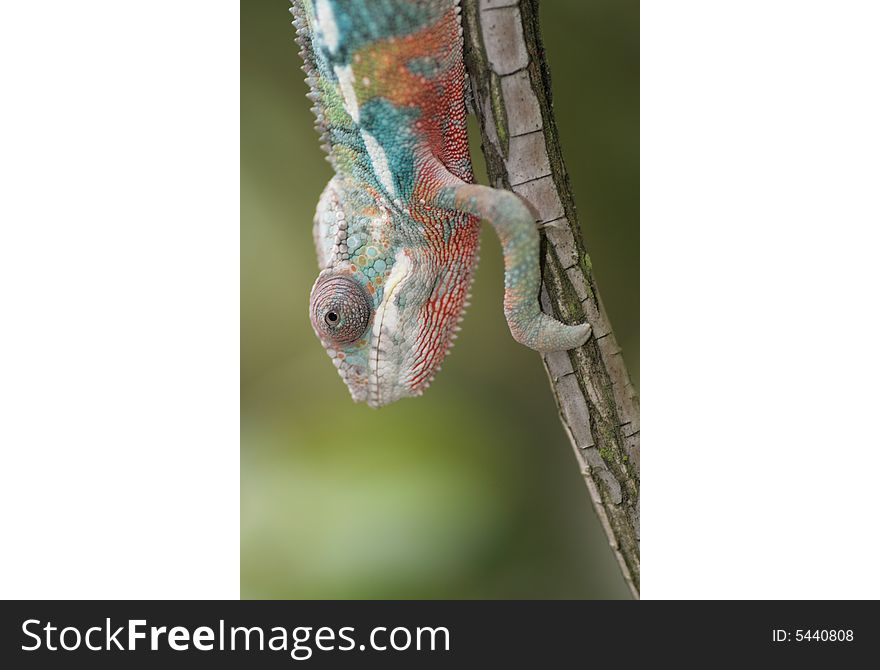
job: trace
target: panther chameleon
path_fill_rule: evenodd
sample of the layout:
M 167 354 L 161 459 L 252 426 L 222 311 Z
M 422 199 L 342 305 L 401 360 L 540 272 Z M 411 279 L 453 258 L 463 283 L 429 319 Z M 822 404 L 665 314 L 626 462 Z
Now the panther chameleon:
M 422 395 L 453 344 L 467 300 L 478 257 L 480 221 L 487 221 L 499 236 L 504 258 L 504 313 L 514 340 L 541 352 L 575 349 L 591 336 L 589 324 L 566 325 L 541 312 L 538 299 L 541 283 L 537 224 L 528 204 L 512 192 L 474 184 L 467 135 L 466 85 L 459 1 L 455 0 L 293 0 L 292 10 L 318 132 L 335 173 L 319 198 L 313 229 L 320 272 L 310 295 L 311 324 L 355 400 L 377 408 L 404 397 Z

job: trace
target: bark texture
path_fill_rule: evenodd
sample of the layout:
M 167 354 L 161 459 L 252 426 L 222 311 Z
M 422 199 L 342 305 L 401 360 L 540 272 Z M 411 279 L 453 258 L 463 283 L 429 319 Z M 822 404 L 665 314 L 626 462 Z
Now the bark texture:
M 542 230 L 543 285 L 541 299 L 545 311 L 568 323 L 590 322 L 594 335 L 578 350 L 542 355 L 560 413 L 593 504 L 634 598 L 639 596 L 640 557 L 639 546 L 639 401 L 595 285 L 590 258 L 586 251 L 553 116 L 549 74 L 538 25 L 538 0 L 462 0 L 466 63 L 470 79 L 471 101 L 478 117 L 489 178 L 494 187 L 512 190 L 527 199 L 537 214 Z

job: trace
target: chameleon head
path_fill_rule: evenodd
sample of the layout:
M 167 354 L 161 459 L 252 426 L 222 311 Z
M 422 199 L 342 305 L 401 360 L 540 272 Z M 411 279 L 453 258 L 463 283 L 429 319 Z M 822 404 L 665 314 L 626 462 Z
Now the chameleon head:
M 356 402 L 365 402 L 372 407 L 380 407 L 405 397 L 421 395 L 432 379 L 448 348 L 444 324 L 426 322 L 426 303 L 430 293 L 428 285 L 418 280 L 413 261 L 406 251 L 399 251 L 382 292 L 370 291 L 369 275 L 346 268 L 330 268 L 321 272 L 312 290 L 310 302 L 310 314 L 313 327 Z
M 310 315 L 312 326 L 356 402 L 365 402 L 376 408 L 405 397 L 421 395 L 430 383 L 451 346 L 465 301 L 476 256 L 477 228 L 454 233 L 466 237 L 459 246 L 463 253 L 439 260 L 428 246 L 414 239 L 406 240 L 394 231 L 419 225 L 408 217 L 418 213 L 404 212 L 346 188 L 336 179 L 326 189 L 317 209 L 314 234 L 321 270 L 311 292 Z

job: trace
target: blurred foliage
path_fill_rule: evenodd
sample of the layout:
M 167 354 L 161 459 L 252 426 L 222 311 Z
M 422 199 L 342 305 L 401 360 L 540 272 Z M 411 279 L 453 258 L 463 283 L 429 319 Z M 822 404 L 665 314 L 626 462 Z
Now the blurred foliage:
M 376 411 L 354 403 L 311 330 L 307 316 L 308 296 L 317 271 L 311 237 L 311 219 L 318 196 L 331 173 L 318 146 L 285 0 L 241 4 L 241 374 L 241 593 L 243 598 L 621 598 L 629 596 L 589 500 L 558 419 L 539 357 L 511 340 L 502 313 L 502 263 L 496 239 L 485 229 L 473 300 L 456 347 L 426 395 Z M 542 3 L 542 28 L 553 77 L 555 110 L 595 274 L 635 382 L 638 378 L 638 3 L 632 0 L 551 0 Z

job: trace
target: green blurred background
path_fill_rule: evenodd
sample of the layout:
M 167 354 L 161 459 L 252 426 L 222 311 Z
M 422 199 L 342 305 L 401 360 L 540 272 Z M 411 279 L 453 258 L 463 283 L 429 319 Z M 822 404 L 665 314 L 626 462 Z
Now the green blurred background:
M 472 302 L 455 348 L 427 394 L 376 411 L 354 403 L 312 331 L 307 316 L 309 292 L 317 272 L 311 236 L 313 208 L 331 172 L 317 143 L 286 0 L 241 3 L 241 427 L 241 598 L 627 598 L 628 593 L 590 503 L 556 413 L 539 356 L 511 340 L 502 313 L 502 264 L 497 241 L 485 228 Z M 598 284 L 634 380 L 638 382 L 638 244 L 639 178 L 638 3 L 634 0 L 545 0 L 541 8 L 542 28 L 553 78 L 555 109 L 566 158 Z

